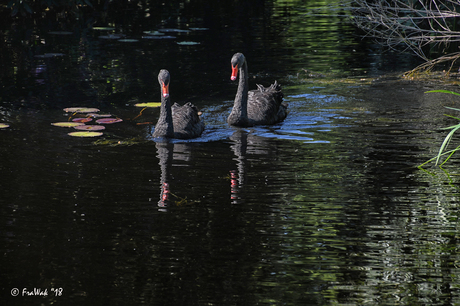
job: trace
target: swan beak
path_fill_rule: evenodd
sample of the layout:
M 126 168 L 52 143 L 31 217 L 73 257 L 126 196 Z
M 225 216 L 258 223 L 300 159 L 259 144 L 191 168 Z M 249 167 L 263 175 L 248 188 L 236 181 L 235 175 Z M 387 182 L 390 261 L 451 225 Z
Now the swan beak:
M 236 80 L 238 71 L 238 65 L 233 66 L 232 64 L 232 72 L 231 79 L 232 81 Z
M 165 96 L 165 98 L 169 97 L 169 84 L 167 85 L 165 85 L 164 81 L 162 84 L 162 93 L 164 98 Z

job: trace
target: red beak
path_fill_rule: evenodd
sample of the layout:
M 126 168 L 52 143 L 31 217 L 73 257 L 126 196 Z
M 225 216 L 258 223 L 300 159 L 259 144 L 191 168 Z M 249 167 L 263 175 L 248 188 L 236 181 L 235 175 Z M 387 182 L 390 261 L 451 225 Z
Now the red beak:
M 232 81 L 236 80 L 238 72 L 238 65 L 233 66 L 232 64 L 232 72 L 231 79 Z
M 165 96 L 165 98 L 169 96 L 169 84 L 167 85 L 166 86 L 163 82 L 162 84 L 162 93 L 164 98 Z

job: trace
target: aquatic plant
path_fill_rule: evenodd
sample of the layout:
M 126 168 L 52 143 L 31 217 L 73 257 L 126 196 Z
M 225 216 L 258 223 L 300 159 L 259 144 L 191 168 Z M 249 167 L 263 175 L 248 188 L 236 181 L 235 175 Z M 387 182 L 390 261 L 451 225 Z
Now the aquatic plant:
M 420 167 L 424 165 L 433 160 L 436 160 L 435 164 L 437 165 L 439 163 L 441 156 L 446 155 L 448 155 L 446 159 L 442 162 L 441 166 L 448 161 L 453 154 L 457 151 L 460 150 L 460 145 L 455 148 L 455 149 L 447 151 L 445 151 L 448 146 L 449 145 L 454 133 L 458 130 L 460 129 L 460 123 L 455 125 L 444 128 L 443 129 L 447 130 L 451 130 L 447 135 L 444 140 L 438 152 L 437 156 L 436 156 L 423 164 L 418 167 Z M 454 91 L 442 90 L 431 90 L 433 91 L 428 91 L 425 93 L 447 93 L 456 95 L 460 96 L 460 93 L 452 92 Z M 445 107 L 448 109 L 454 110 L 456 111 L 460 111 L 460 109 L 449 107 Z M 460 121 L 460 118 L 450 115 L 445 115 L 447 116 L 456 119 Z
M 74 128 L 78 130 L 93 130 L 91 131 L 100 130 L 104 130 L 105 128 L 105 126 L 101 125 L 81 125 L 79 126 L 75 126 Z
M 116 123 L 124 121 L 123 120 L 119 118 L 103 118 L 101 119 L 97 119 L 96 122 L 100 124 L 111 124 Z
M 156 108 L 154 107 L 159 107 L 161 106 L 161 102 L 146 102 L 144 103 L 138 103 L 134 104 L 134 106 L 138 107 L 142 107 L 146 108 L 149 107 Z
M 96 108 L 78 107 L 71 107 L 62 109 L 66 112 L 71 114 L 68 122 L 57 122 L 51 123 L 51 125 L 61 127 L 72 127 L 79 131 L 68 133 L 68 135 L 75 137 L 96 137 L 104 135 L 102 132 L 97 132 L 105 129 L 105 125 L 104 127 L 103 124 L 109 124 L 116 123 L 124 121 L 119 118 L 109 118 L 112 116 L 109 114 L 97 114 L 100 110 Z M 85 123 L 89 122 L 93 120 L 93 118 L 101 118 L 96 120 L 97 125 L 86 125 Z M 85 117 L 72 118 L 76 115 L 85 116 Z
M 99 109 L 95 108 L 77 107 L 69 107 L 64 109 L 65 112 L 78 113 L 95 113 L 100 111 Z
M 76 118 L 72 119 L 73 122 L 77 122 L 84 123 L 92 121 L 92 118 L 82 117 L 78 117 L 80 118 Z
M 103 133 L 102 132 L 84 131 L 80 131 L 76 132 L 72 132 L 68 133 L 69 136 L 78 137 L 97 137 L 103 135 Z
M 74 127 L 82 125 L 84 125 L 84 123 L 80 122 L 53 122 L 55 123 L 51 123 L 51 125 L 61 127 Z

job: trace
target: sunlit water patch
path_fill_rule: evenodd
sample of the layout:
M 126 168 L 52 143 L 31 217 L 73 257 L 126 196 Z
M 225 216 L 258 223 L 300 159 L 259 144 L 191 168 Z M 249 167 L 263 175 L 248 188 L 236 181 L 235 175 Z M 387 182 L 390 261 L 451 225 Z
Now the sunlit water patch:
M 337 108 L 337 104 L 341 104 L 345 102 L 345 98 L 337 95 L 325 95 L 317 94 L 304 93 L 295 95 L 286 95 L 285 102 L 288 106 L 289 113 L 286 119 L 282 122 L 272 126 L 259 126 L 250 129 L 256 135 L 264 137 L 298 141 L 309 143 L 328 143 L 329 141 L 325 135 L 333 129 L 338 128 L 347 128 L 348 124 L 342 123 L 353 117 L 345 115 L 343 109 Z M 284 91 L 289 93 L 289 87 Z

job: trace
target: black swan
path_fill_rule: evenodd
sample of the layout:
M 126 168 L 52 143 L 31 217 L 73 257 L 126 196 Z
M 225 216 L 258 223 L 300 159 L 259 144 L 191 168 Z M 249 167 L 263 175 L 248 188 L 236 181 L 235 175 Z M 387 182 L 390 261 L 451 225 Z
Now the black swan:
M 287 106 L 282 104 L 283 98 L 283 94 L 281 91 L 281 86 L 275 81 L 270 87 L 266 88 L 261 85 L 257 85 L 258 89 L 254 90 L 248 91 L 248 69 L 246 59 L 242 53 L 235 53 L 231 59 L 232 71 L 231 80 L 236 80 L 238 72 L 240 73 L 239 80 L 239 84 L 232 111 L 227 120 L 228 124 L 235 126 L 246 127 L 257 125 L 267 125 L 276 123 L 284 120 L 287 115 Z
M 189 139 L 199 137 L 204 130 L 204 124 L 200 119 L 198 112 L 195 106 L 189 102 L 182 106 L 176 103 L 172 107 L 169 95 L 169 91 L 170 75 L 169 71 L 163 69 L 159 72 L 158 79 L 161 90 L 161 101 L 160 116 L 154 130 L 153 137 L 156 138 L 160 137 L 167 138 Z

